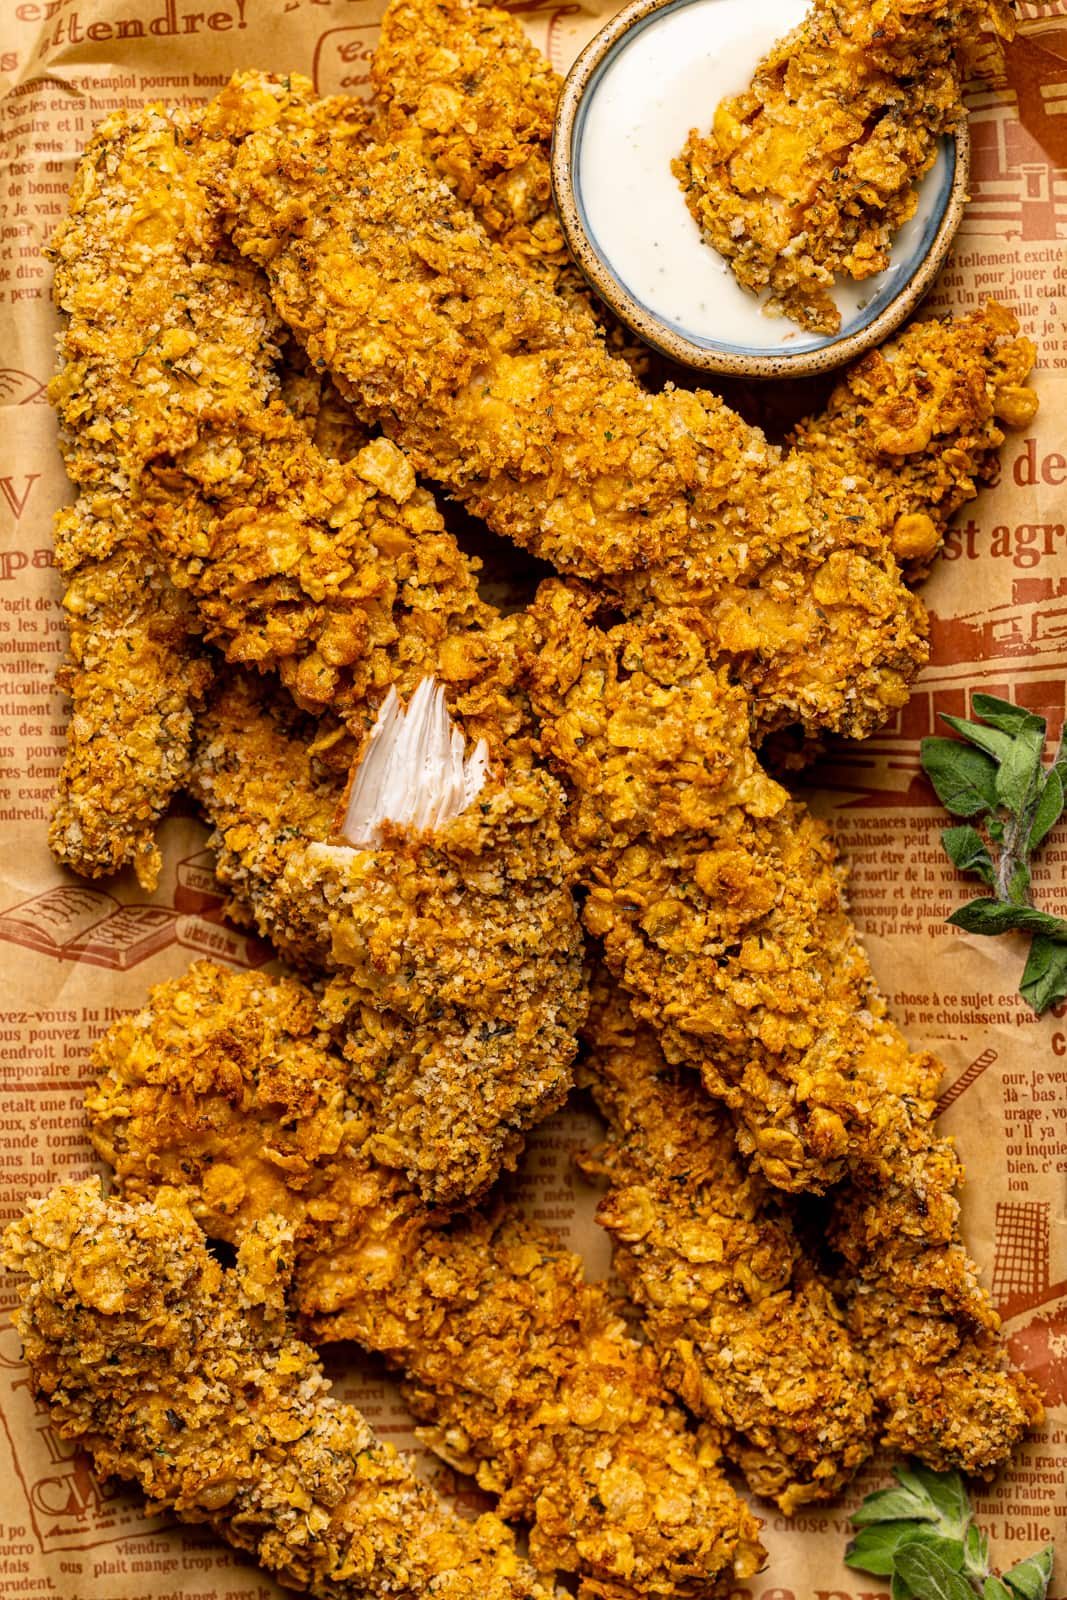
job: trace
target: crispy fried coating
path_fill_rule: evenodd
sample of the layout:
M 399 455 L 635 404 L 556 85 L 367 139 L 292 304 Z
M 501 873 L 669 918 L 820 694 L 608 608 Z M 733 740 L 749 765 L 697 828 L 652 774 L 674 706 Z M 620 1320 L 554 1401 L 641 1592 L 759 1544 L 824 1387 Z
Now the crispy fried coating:
M 647 395 L 596 338 L 590 324 L 545 288 L 524 278 L 408 145 L 352 148 L 321 135 L 284 86 L 248 76 L 224 92 L 227 125 L 241 146 L 220 171 L 239 246 L 267 267 L 278 308 L 308 348 L 412 456 L 497 532 L 616 593 L 624 608 L 698 604 L 705 611 L 712 653 L 729 654 L 750 686 L 765 727 L 793 721 L 862 734 L 900 705 L 926 652 L 923 612 L 903 583 L 891 536 L 853 475 L 836 472 L 817 450 L 796 449 L 784 457 L 711 395 L 670 390 Z M 261 103 L 273 91 L 276 120 L 267 126 Z
M 278 369 L 279 395 L 287 411 L 301 423 L 308 437 L 322 456 L 347 462 L 372 440 L 373 432 L 340 394 L 329 375 L 314 368 L 299 343 L 290 337 L 283 347 Z
M 707 136 L 694 129 L 672 168 L 705 239 L 726 259 L 740 284 L 754 292 L 771 291 L 770 306 L 808 330 L 832 335 L 842 319 L 830 293 L 837 273 L 862 280 L 889 265 L 892 235 L 917 209 L 917 182 L 934 164 L 940 139 L 966 117 L 961 85 L 983 27 L 992 26 L 1009 39 L 1015 28 L 1010 5 L 1001 0 L 814 0 L 805 21 L 761 60 L 746 91 L 720 102 Z
M 790 447 L 818 464 L 819 472 L 860 483 L 866 501 L 876 506 L 881 525 L 891 529 L 892 550 L 911 581 L 926 574 L 954 513 L 995 476 L 1005 427 L 1026 428 L 1036 415 L 1038 397 L 1026 381 L 1037 353 L 1031 340 L 1017 336 L 1018 322 L 1003 306 L 991 301 L 978 311 L 961 318 L 914 322 L 893 341 L 856 362 L 836 384 L 825 410 L 802 421 L 792 432 Z
M 492 634 L 493 615 L 476 596 L 476 564 L 464 557 L 399 449 L 381 437 L 360 442 L 355 424 L 339 414 L 340 396 L 289 371 L 279 388 L 275 316 L 262 278 L 228 248 L 200 174 L 207 138 L 195 115 L 151 109 L 105 122 L 88 149 L 72 192 L 70 215 L 55 244 L 58 301 L 71 317 L 64 338 L 66 364 L 51 393 L 71 436 L 69 468 L 84 492 L 56 535 L 63 561 L 70 562 L 97 542 L 92 495 L 119 478 L 139 533 L 132 548 L 156 550 L 168 576 L 194 603 L 199 628 L 232 660 L 275 669 L 297 700 L 316 711 L 332 707 L 360 727 L 373 716 L 373 700 L 392 684 L 410 689 L 428 669 L 463 682 L 507 673 L 507 630 Z M 329 117 L 344 137 L 359 140 L 365 113 L 320 104 L 307 114 Z M 158 672 L 153 688 L 168 711 L 188 672 Z M 133 607 L 147 556 L 128 562 Z M 165 764 L 168 778 L 181 776 L 184 746 Z M 83 700 L 111 692 L 91 682 L 75 689 Z M 101 651 L 87 656 L 99 675 Z M 316 429 L 329 457 L 313 443 Z
M 834 1194 L 830 1239 L 846 1260 L 850 1327 L 869 1364 L 871 1382 L 883 1420 L 883 1443 L 894 1452 L 917 1455 L 936 1470 L 956 1469 L 988 1478 L 1043 1416 L 1040 1391 L 1030 1379 L 1012 1367 L 998 1333 L 1000 1324 L 960 1237 L 958 1189 L 963 1173 L 951 1139 L 940 1139 L 923 1109 L 904 1103 L 901 1129 L 881 1166 L 870 1163 Z
M 625 623 L 603 632 L 590 623 L 596 600 L 551 582 L 538 593 L 532 687 L 545 750 L 572 790 L 567 826 L 588 886 L 584 925 L 603 941 L 607 965 L 629 993 L 635 1016 L 654 1027 L 668 1060 L 698 1067 L 708 1090 L 733 1110 L 740 1147 L 780 1189 L 823 1192 L 845 1181 L 840 1240 L 855 1284 L 851 1314 L 872 1366 L 871 1391 L 888 1416 L 887 1438 L 934 1462 L 950 1460 L 984 1470 L 1009 1453 L 1039 1412 L 1032 1385 L 1008 1368 L 995 1337 L 988 1302 L 960 1241 L 956 1162 L 930 1121 L 941 1064 L 926 1052 L 912 1052 L 890 1017 L 845 906 L 842 873 L 827 829 L 760 771 L 746 743 L 744 696 L 724 674 L 712 675 L 676 613 L 671 628 Z M 916 1314 L 903 1320 L 892 1308 L 912 1295 Z M 981 1423 L 971 1420 L 979 1396 Z
M 612 1236 L 615 1267 L 641 1314 L 666 1380 L 694 1412 L 722 1427 L 724 1447 L 756 1493 L 774 1499 L 785 1514 L 838 1494 L 873 1448 L 877 1430 L 865 1363 L 844 1326 L 843 1313 L 799 1245 L 788 1218 L 774 1203 L 772 1190 L 739 1159 L 730 1117 L 706 1095 L 695 1075 L 668 1066 L 650 1029 L 636 1022 L 626 997 L 601 970 L 594 986 L 594 1004 L 585 1032 L 592 1048 L 581 1072 L 608 1124 L 608 1142 L 581 1164 L 612 1184 L 598 1211 L 598 1220 Z
M 315 995 L 292 979 L 273 980 L 198 963 L 185 978 L 156 987 L 144 1012 L 118 1023 L 97 1047 L 96 1064 L 105 1074 L 87 1099 L 94 1140 L 127 1197 L 149 1196 L 168 1184 L 181 1189 L 210 1234 L 240 1243 L 268 1221 L 292 1239 L 296 1301 L 317 1339 L 356 1338 L 407 1373 L 406 1395 L 434 1449 L 499 1496 L 502 1515 L 531 1520 L 531 1554 L 540 1569 L 556 1566 L 581 1574 L 583 1595 L 620 1599 L 632 1595 L 712 1596 L 759 1567 L 756 1523 L 719 1474 L 711 1442 L 694 1440 L 664 1393 L 652 1353 L 633 1342 L 603 1285 L 582 1283 L 581 1262 L 550 1233 L 500 1209 L 452 1221 L 427 1212 L 406 1180 L 374 1159 L 374 1112 L 324 1028 Z M 378 1021 L 370 1012 L 359 1025 L 371 1033 Z
M 357 1024 L 345 1044 L 374 1101 L 377 1155 L 404 1170 L 429 1200 L 450 1201 L 482 1193 L 518 1157 L 526 1130 L 561 1105 L 572 1082 L 571 1065 L 586 1006 L 581 933 L 570 890 L 574 864 L 561 835 L 562 792 L 547 772 L 519 766 L 492 776 L 470 808 L 432 833 L 411 837 L 395 829 L 377 849 L 357 849 L 335 841 L 333 821 L 345 780 L 310 751 L 313 732 L 272 712 L 262 691 L 241 678 L 219 693 L 202 719 L 191 785 L 215 831 L 218 877 L 235 893 L 238 911 L 290 958 L 334 974 L 326 1002 L 339 1021 L 372 1014 L 389 1070 L 378 1053 L 366 1058 Z
M 162 864 L 155 836 L 157 824 L 187 775 L 194 717 L 212 678 L 212 665 L 199 645 L 197 618 L 186 598 L 171 584 L 161 563 L 146 546 L 123 541 L 114 524 L 127 522 L 119 508 L 106 515 L 106 496 L 99 496 L 97 521 L 101 551 L 111 545 L 111 554 L 82 563 L 71 576 L 63 601 L 69 632 L 69 655 L 56 680 L 72 699 L 63 763 L 49 827 L 49 843 L 56 860 L 85 876 L 111 875 L 131 863 L 143 888 L 154 889 Z
M 156 1514 L 167 1510 L 186 1522 L 207 1524 L 289 1586 L 329 1600 L 432 1596 L 437 1600 L 545 1600 L 552 1591 L 517 1554 L 511 1532 L 492 1514 L 468 1524 L 449 1510 L 391 1445 L 378 1439 L 360 1412 L 333 1399 L 313 1350 L 290 1335 L 281 1318 L 257 1307 L 271 1239 L 264 1228 L 234 1272 L 222 1272 L 187 1210 L 171 1196 L 138 1206 L 103 1200 L 97 1180 L 58 1187 L 5 1233 L 5 1262 L 26 1277 L 19 1326 L 35 1385 L 59 1434 L 91 1452 L 98 1472 L 138 1482 Z
M 385 11 L 370 71 L 377 98 L 372 132 L 379 143 L 409 143 L 522 269 L 534 275 L 582 312 L 592 313 L 614 353 L 624 358 L 639 377 L 648 370 L 649 352 L 592 294 L 567 247 L 551 195 L 550 152 L 555 115 L 562 79 L 534 46 L 514 13 L 471 0 L 391 0 Z
M 553 204 L 549 159 L 554 118 L 562 80 L 529 39 L 518 20 L 508 12 L 470 0 L 391 0 L 385 11 L 370 73 L 376 94 L 373 130 L 377 142 L 413 144 L 423 159 L 477 217 L 489 236 L 554 286 L 567 268 L 575 272 Z
M 883 1121 L 898 1094 L 930 1097 L 939 1069 L 929 1056 L 913 1056 L 889 1021 L 843 901 L 841 877 L 827 830 L 762 771 L 750 746 L 747 697 L 726 668 L 707 667 L 698 613 L 664 612 L 652 621 L 597 627 L 597 596 L 554 581 L 543 584 L 529 615 L 534 634 L 528 669 L 543 751 L 568 786 L 567 836 L 579 857 L 588 891 L 583 913 L 586 929 L 603 940 L 606 963 L 634 999 L 636 1014 L 655 1028 L 670 1060 L 698 1066 L 711 1093 L 732 1107 L 744 1152 L 754 1154 L 772 1184 L 797 1191 L 820 1190 L 841 1178 L 853 1153 L 884 1138 Z

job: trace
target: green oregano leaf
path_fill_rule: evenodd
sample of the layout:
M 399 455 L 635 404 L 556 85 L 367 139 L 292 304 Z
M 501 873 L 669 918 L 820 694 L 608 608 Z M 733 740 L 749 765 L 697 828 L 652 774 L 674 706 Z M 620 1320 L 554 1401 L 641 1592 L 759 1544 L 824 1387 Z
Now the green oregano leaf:
M 974 1524 L 964 1481 L 958 1472 L 937 1473 L 922 1464 L 894 1469 L 898 1485 L 873 1493 L 851 1516 L 859 1531 L 846 1548 L 846 1564 L 854 1569 L 889 1579 L 893 1600 L 1045 1600 L 1053 1568 L 1054 1551 L 1051 1546 L 1023 1559 L 999 1578 L 989 1570 L 989 1539 Z
M 995 868 L 990 852 L 976 828 L 967 823 L 957 827 L 945 829 L 941 834 L 942 843 L 950 859 L 960 871 L 974 873 L 991 887 L 995 882 Z
M 950 923 L 972 933 L 997 935 L 1010 931 L 1027 931 L 1042 934 L 1052 939 L 1067 940 L 1067 923 L 1051 914 L 1042 912 L 1030 906 L 1011 904 L 989 897 L 981 897 L 960 908 L 947 919 Z
M 1042 842 L 1063 813 L 1065 800 L 1063 779 L 1059 771 L 1053 767 L 1047 774 L 1038 800 L 1026 845 L 1028 854 Z
M 1067 942 L 1038 934 L 1033 938 L 1020 983 L 1020 995 L 1038 1016 L 1067 998 Z
M 893 1573 L 895 1556 L 901 1545 L 924 1537 L 925 1525 L 910 1521 L 877 1522 L 862 1528 L 845 1549 L 845 1565 L 878 1576 L 889 1576 Z
M 941 1556 L 920 1542 L 903 1546 L 896 1559 L 894 1570 L 909 1587 L 924 1600 L 975 1600 L 975 1593 L 970 1583 L 944 1561 Z
M 987 753 L 999 763 L 1008 757 L 1014 747 L 1014 741 L 1011 735 L 947 714 L 942 713 L 940 718 L 969 743 Z
M 1032 730 L 1038 732 L 1043 744 L 1047 725 L 1045 719 L 997 697 L 975 692 L 971 702 L 973 711 L 983 722 L 1010 735 L 1016 735 L 1021 732 Z
M 921 743 L 920 760 L 942 804 L 955 816 L 970 817 L 995 809 L 997 803 L 996 780 L 996 763 L 991 757 L 958 741 L 940 738 L 924 738 Z
M 972 1523 L 967 1530 L 965 1541 L 965 1569 L 968 1575 L 980 1582 L 989 1571 L 989 1538 Z
M 1053 1546 L 1048 1546 L 1036 1554 L 1023 1560 L 1002 1575 L 1004 1583 L 1019 1600 L 1044 1600 L 1052 1573 L 1055 1552 Z
M 895 1474 L 900 1482 L 910 1488 L 933 1508 L 942 1533 L 962 1540 L 971 1519 L 971 1510 L 963 1478 L 957 1471 L 938 1473 L 922 1464 L 917 1464 L 912 1468 L 895 1468 Z
M 852 1515 L 851 1520 L 854 1526 L 862 1527 L 870 1524 L 892 1522 L 902 1519 L 936 1522 L 937 1518 L 936 1510 L 930 1505 L 923 1494 L 904 1487 L 897 1487 L 871 1493 Z
M 1035 745 L 1023 736 L 1013 740 L 1009 750 L 1000 763 L 994 780 L 998 802 L 1020 817 L 1032 799 L 1034 790 L 1042 774 L 1041 758 L 1043 745 L 1040 741 Z

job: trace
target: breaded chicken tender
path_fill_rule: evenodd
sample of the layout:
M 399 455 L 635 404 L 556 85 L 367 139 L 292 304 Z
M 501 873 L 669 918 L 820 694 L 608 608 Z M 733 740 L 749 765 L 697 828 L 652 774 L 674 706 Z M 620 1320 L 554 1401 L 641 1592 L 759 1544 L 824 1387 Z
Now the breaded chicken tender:
M 334 1400 L 313 1350 L 293 1337 L 270 1302 L 269 1228 L 249 1237 L 234 1272 L 222 1271 L 186 1209 L 174 1196 L 160 1195 L 152 1205 L 103 1200 L 97 1179 L 58 1187 L 9 1227 L 4 1238 L 6 1265 L 25 1276 L 18 1324 L 37 1393 L 48 1405 L 50 1421 L 61 1437 L 91 1452 L 97 1473 L 139 1483 L 154 1515 L 167 1510 L 187 1523 L 206 1524 L 237 1548 L 247 1550 L 285 1585 L 330 1600 L 432 1596 L 437 1600 L 545 1600 L 553 1592 L 518 1555 L 511 1532 L 492 1514 L 469 1524 L 450 1511 L 390 1444 L 380 1441 L 359 1412 Z
M 325 1002 L 343 1028 L 350 1016 L 354 1027 L 345 1045 L 375 1107 L 375 1145 L 379 1158 L 405 1171 L 430 1201 L 451 1201 L 480 1194 L 518 1157 L 526 1130 L 561 1105 L 571 1084 L 576 1035 L 586 1009 L 581 932 L 570 890 L 574 864 L 560 833 L 563 793 L 548 772 L 517 765 L 492 774 L 468 810 L 426 834 L 393 829 L 376 848 L 357 848 L 340 840 L 334 822 L 343 795 L 344 775 L 331 766 L 329 735 L 308 727 L 244 678 L 222 689 L 202 717 L 191 787 L 214 829 L 218 877 L 235 894 L 235 909 L 285 954 L 309 969 L 333 973 Z M 384 1054 L 365 1058 L 359 1019 L 370 1015 Z M 312 752 L 315 737 L 324 741 L 326 761 Z
M 892 529 L 892 549 L 909 582 L 926 575 L 954 513 L 996 477 L 1005 428 L 1028 427 L 1037 412 L 1037 395 L 1026 382 L 1037 353 L 1031 340 L 1017 337 L 1018 322 L 1005 307 L 991 301 L 977 312 L 961 317 L 914 322 L 888 344 L 858 360 L 838 381 L 824 410 L 798 423 L 789 439 L 791 450 L 813 463 L 826 480 L 859 485 L 868 504 L 876 507 L 881 525 Z
M 96 1048 L 95 1065 L 105 1074 L 87 1101 L 94 1142 L 130 1199 L 180 1189 L 209 1234 L 240 1245 L 266 1226 L 290 1240 L 295 1302 L 317 1340 L 355 1338 L 406 1373 L 405 1393 L 433 1449 L 500 1497 L 500 1514 L 531 1521 L 530 1556 L 541 1570 L 556 1566 L 581 1574 L 581 1593 L 590 1596 L 714 1596 L 759 1568 L 758 1525 L 719 1474 L 711 1441 L 694 1439 L 663 1389 L 652 1353 L 634 1343 L 603 1285 L 583 1283 L 580 1261 L 549 1232 L 498 1209 L 453 1220 L 428 1212 L 402 1176 L 376 1158 L 374 1108 L 324 1027 L 316 995 L 294 980 L 231 973 L 204 962 L 178 981 L 156 986 L 146 1010 L 115 1025 Z M 373 1036 L 379 1023 L 370 1010 L 356 1026 Z
M 883 1443 L 895 1453 L 916 1455 L 936 1470 L 954 1469 L 988 1478 L 1005 1461 L 1027 1431 L 1039 1425 L 1044 1415 L 1039 1387 L 1012 1366 L 999 1333 L 1000 1322 L 960 1239 L 958 1188 L 964 1176 L 951 1139 L 939 1139 L 926 1108 L 904 1104 L 903 1126 L 880 1167 L 870 1164 L 834 1193 L 830 1240 L 846 1261 L 849 1323 L 868 1362 L 871 1383 L 883 1420 Z
M 543 585 L 531 617 L 539 625 L 530 667 L 543 748 L 571 790 L 567 834 L 584 866 L 586 929 L 603 940 L 606 963 L 630 995 L 635 1016 L 655 1029 L 668 1060 L 698 1067 L 709 1091 L 734 1111 L 739 1145 L 774 1185 L 792 1192 L 824 1192 L 847 1179 L 842 1248 L 857 1286 L 854 1302 L 864 1343 L 872 1348 L 872 1389 L 881 1406 L 900 1413 L 886 1431 L 923 1457 L 983 1471 L 1006 1456 L 1040 1413 L 1035 1389 L 1008 1365 L 995 1339 L 988 1299 L 960 1242 L 956 1163 L 930 1120 L 941 1065 L 926 1052 L 912 1052 L 891 1020 L 845 906 L 842 875 L 828 831 L 760 770 L 747 744 L 744 697 L 725 673 L 709 673 L 694 629 L 625 623 L 603 632 L 592 623 L 597 599 L 554 582 Z M 895 1297 L 918 1292 L 927 1272 L 931 1289 L 903 1327 L 892 1322 Z M 939 1374 L 938 1361 L 956 1350 L 967 1381 Z M 975 1429 L 970 1405 L 981 1394 L 984 1422 Z M 893 1394 L 924 1396 L 913 1411 Z
M 72 699 L 65 751 L 49 828 L 49 844 L 57 861 L 88 877 L 111 875 L 131 863 L 143 888 L 155 888 L 162 862 L 155 840 L 156 828 L 175 792 L 186 779 L 194 716 L 212 679 L 213 667 L 200 646 L 198 618 L 188 600 L 170 582 L 163 563 L 135 536 L 123 537 L 130 520 L 101 494 L 92 518 L 84 511 L 83 533 L 91 531 L 100 554 L 73 567 L 64 598 L 69 637 L 69 657 L 56 678 Z
M 966 118 L 961 86 L 977 53 L 978 34 L 988 26 L 1010 39 L 1015 21 L 1006 0 L 814 0 L 806 19 L 759 63 L 748 89 L 719 103 L 707 136 L 694 129 L 672 168 L 705 239 L 726 259 L 739 282 L 752 292 L 771 291 L 770 306 L 811 332 L 837 333 L 842 319 L 830 293 L 837 273 L 861 280 L 888 267 L 893 234 L 916 210 L 918 180 L 933 166 L 941 137 Z
M 735 1112 L 743 1152 L 754 1154 L 772 1184 L 798 1192 L 823 1190 L 843 1176 L 852 1153 L 880 1140 L 887 1095 L 931 1095 L 938 1070 L 930 1057 L 913 1057 L 890 1023 L 843 901 L 842 885 L 828 832 L 762 770 L 750 745 L 748 699 L 727 668 L 707 667 L 698 612 L 670 611 L 653 621 L 597 626 L 598 597 L 586 590 L 552 581 L 543 584 L 528 617 L 534 630 L 528 669 L 543 751 L 570 791 L 566 828 L 588 890 L 583 913 L 586 929 L 603 940 L 606 963 L 633 998 L 636 1015 L 654 1027 L 670 1060 L 698 1066 L 710 1091 Z
M 887 528 L 853 476 L 823 465 L 819 451 L 780 453 L 711 395 L 670 390 L 647 395 L 596 338 L 590 324 L 554 294 L 523 276 L 408 145 L 353 147 L 325 136 L 285 86 L 248 74 L 219 96 L 219 117 L 241 145 L 218 171 L 240 248 L 267 267 L 277 307 L 309 350 L 410 455 L 496 532 L 615 593 L 628 612 L 659 605 L 701 605 L 713 655 L 730 654 L 758 700 L 765 727 L 793 721 L 862 735 L 901 703 L 926 650 L 922 608 L 906 590 Z M 978 396 L 987 448 L 995 439 L 996 384 Z M 262 108 L 274 95 L 274 121 Z
M 556 107 L 563 81 L 530 40 L 515 14 L 472 0 L 391 0 L 383 15 L 370 73 L 376 94 L 373 134 L 380 143 L 409 143 L 518 264 L 583 312 L 591 312 L 614 353 L 624 358 L 639 377 L 647 370 L 650 352 L 593 295 L 567 247 L 553 200 L 550 169 L 550 152 Z
M 394 683 L 411 690 L 427 669 L 462 681 L 508 673 L 506 630 L 495 640 L 491 612 L 477 599 L 476 564 L 464 557 L 400 451 L 385 439 L 364 439 L 327 379 L 276 369 L 278 325 L 262 278 L 234 255 L 221 234 L 199 170 L 206 137 L 195 115 L 152 110 L 110 118 L 96 133 L 75 180 L 68 217 L 54 241 L 57 304 L 70 316 L 63 338 L 64 365 L 50 392 L 68 432 L 67 464 L 81 496 L 56 525 L 59 564 L 78 575 L 71 599 L 75 659 L 65 678 L 77 705 L 52 837 L 56 850 L 78 870 L 109 871 L 133 855 L 149 882 L 158 869 L 152 826 L 184 776 L 193 715 L 207 680 L 201 634 L 234 660 L 276 670 L 301 704 L 348 714 L 358 727 L 373 718 L 374 699 Z M 331 119 L 347 138 L 359 138 L 365 116 L 345 105 Z M 142 755 L 129 782 L 116 750 L 124 740 Z M 123 557 L 98 570 L 119 549 Z
M 739 1465 L 753 1491 L 775 1500 L 784 1513 L 836 1496 L 873 1449 L 877 1431 L 866 1366 L 844 1324 L 844 1314 L 802 1250 L 787 1216 L 774 1203 L 772 1190 L 738 1158 L 731 1119 L 702 1089 L 696 1075 L 668 1066 L 650 1029 L 636 1022 L 625 994 L 601 970 L 594 985 L 592 1011 L 585 1032 L 592 1048 L 581 1072 L 608 1124 L 608 1142 L 581 1164 L 612 1184 L 598 1211 L 598 1220 L 612 1236 L 615 1268 L 637 1306 L 667 1382 L 692 1410 L 720 1425 L 726 1454 Z
M 571 260 L 553 202 L 549 157 L 553 126 L 562 79 L 535 47 L 514 14 L 473 0 L 391 0 L 385 10 L 370 72 L 376 95 L 372 132 L 380 143 L 411 143 L 464 205 L 469 206 L 490 237 L 554 286 L 568 268 L 576 284 L 582 282 Z

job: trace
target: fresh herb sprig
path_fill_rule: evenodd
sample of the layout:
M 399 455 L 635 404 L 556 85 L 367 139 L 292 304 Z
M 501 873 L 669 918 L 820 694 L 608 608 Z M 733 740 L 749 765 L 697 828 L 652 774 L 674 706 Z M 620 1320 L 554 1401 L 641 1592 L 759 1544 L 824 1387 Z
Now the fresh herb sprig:
M 871 1493 L 850 1520 L 860 1530 L 846 1549 L 845 1563 L 854 1569 L 892 1578 L 892 1600 L 1001 1600 L 1044 1600 L 1053 1570 L 1054 1546 L 1048 1546 L 998 1576 L 990 1568 L 988 1538 L 972 1522 L 972 1512 L 962 1477 L 957 1472 L 936 1473 L 920 1465 L 894 1469 L 899 1486 Z
M 1062 737 L 1051 766 L 1044 767 L 1045 719 L 993 696 L 975 693 L 972 701 L 976 722 L 944 714 L 941 718 L 966 741 L 937 737 L 922 740 L 921 763 L 943 804 L 954 816 L 973 820 L 941 831 L 944 848 L 958 870 L 978 876 L 994 893 L 974 899 L 951 915 L 947 921 L 972 933 L 996 935 L 1013 930 L 1031 934 L 1030 952 L 1020 982 L 1020 994 L 1038 1015 L 1067 997 L 1067 920 L 1035 908 L 1031 896 L 1030 857 L 1063 813 L 1067 783 L 1067 745 Z

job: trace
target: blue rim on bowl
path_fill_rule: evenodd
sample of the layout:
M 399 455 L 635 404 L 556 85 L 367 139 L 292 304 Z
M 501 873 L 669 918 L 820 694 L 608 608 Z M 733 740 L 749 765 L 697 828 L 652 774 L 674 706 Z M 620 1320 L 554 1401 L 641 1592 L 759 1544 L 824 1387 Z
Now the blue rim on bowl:
M 604 251 L 589 219 L 580 181 L 580 149 L 594 92 L 623 50 L 661 14 L 682 10 L 703 0 L 630 0 L 585 47 L 567 75 L 557 109 L 551 158 L 553 192 L 570 251 L 599 297 L 644 341 L 672 359 L 702 372 L 750 377 L 798 377 L 829 370 L 854 359 L 886 340 L 920 303 L 942 266 L 963 215 L 968 190 L 970 143 L 966 119 L 942 141 L 936 165 L 923 181 L 931 190 L 928 214 L 918 237 L 911 241 L 906 260 L 914 264 L 904 272 L 901 258 L 884 273 L 868 281 L 871 291 L 859 314 L 835 335 L 819 336 L 796 329 L 791 348 L 776 346 L 759 348 L 690 331 L 679 322 L 653 309 L 626 285 Z M 664 184 L 675 183 L 669 171 L 664 172 Z

